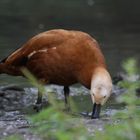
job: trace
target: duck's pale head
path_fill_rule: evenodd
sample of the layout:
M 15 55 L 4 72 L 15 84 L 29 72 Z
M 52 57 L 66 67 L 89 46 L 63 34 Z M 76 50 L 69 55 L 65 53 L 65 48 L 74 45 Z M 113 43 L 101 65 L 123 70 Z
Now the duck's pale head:
M 92 118 L 99 118 L 100 109 L 100 107 L 98 106 L 104 105 L 110 96 L 112 92 L 112 82 L 110 74 L 108 72 L 105 68 L 97 68 L 94 73 L 91 81 L 91 88 L 90 92 L 92 101 L 94 105 L 93 111 Z M 99 109 L 96 110 L 96 108 L 99 108 Z

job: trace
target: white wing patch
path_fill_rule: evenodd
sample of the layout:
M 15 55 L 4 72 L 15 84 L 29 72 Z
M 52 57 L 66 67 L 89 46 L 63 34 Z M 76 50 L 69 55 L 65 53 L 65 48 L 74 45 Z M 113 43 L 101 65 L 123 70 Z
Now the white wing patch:
M 47 52 L 47 49 L 43 49 L 43 50 L 34 51 L 29 54 L 28 57 L 29 58 L 33 56 L 35 54 L 39 52 Z
M 28 59 L 29 58 L 34 55 L 37 51 L 34 51 L 28 55 Z
M 40 50 L 31 52 L 28 56 L 28 58 L 30 58 L 35 54 L 39 52 L 47 52 L 49 50 L 47 49 L 44 49 Z M 57 48 L 55 47 L 51 48 L 51 49 L 55 50 Z

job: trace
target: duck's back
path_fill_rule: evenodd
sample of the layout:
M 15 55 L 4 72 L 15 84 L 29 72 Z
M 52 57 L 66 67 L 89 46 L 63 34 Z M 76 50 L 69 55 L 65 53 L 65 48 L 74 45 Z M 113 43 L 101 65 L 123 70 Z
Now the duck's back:
M 103 56 L 100 50 L 97 42 L 91 37 L 87 34 L 82 32 L 77 31 L 57 30 L 50 30 L 52 31 L 45 32 L 38 35 L 29 40 L 29 41 L 20 48 L 13 53 L 4 60 L 6 65 L 7 64 L 17 68 L 24 67 L 22 66 L 27 67 L 30 71 L 40 79 L 46 82 L 65 85 L 69 85 L 74 83 L 78 81 L 80 79 L 84 81 L 88 81 L 89 82 L 94 68 L 101 65 L 101 66 L 105 67 L 104 57 Z

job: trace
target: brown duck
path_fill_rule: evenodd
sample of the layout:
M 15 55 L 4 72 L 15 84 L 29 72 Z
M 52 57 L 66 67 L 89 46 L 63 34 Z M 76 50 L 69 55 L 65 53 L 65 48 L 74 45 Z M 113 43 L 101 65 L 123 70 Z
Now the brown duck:
M 20 48 L 15 51 L 7 57 L 0 62 L 0 73 L 4 73 L 17 76 L 24 76 L 21 70 L 24 67 L 28 69 L 31 73 L 35 75 L 37 79 L 41 81 L 45 84 L 52 84 L 63 85 L 64 87 L 65 102 L 67 105 L 67 100 L 69 93 L 69 86 L 76 83 L 80 83 L 89 89 L 90 89 L 91 98 L 94 105 L 93 109 L 92 118 L 99 118 L 100 107 L 106 102 L 109 97 L 111 93 L 112 87 L 112 83 L 110 75 L 107 70 L 103 54 L 102 53 L 96 40 L 86 33 L 79 31 L 72 31 L 57 29 L 41 33 L 35 36 L 28 41 Z M 42 100 L 42 96 L 39 92 L 37 101 L 36 105 L 40 105 Z

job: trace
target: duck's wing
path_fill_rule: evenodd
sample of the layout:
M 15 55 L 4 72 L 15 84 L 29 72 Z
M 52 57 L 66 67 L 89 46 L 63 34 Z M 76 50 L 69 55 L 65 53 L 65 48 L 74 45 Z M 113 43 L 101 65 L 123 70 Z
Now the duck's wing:
M 52 31 L 48 31 L 48 32 L 41 33 L 37 35 L 32 38 L 20 48 L 16 50 L 8 56 L 1 61 L 1 63 L 5 63 L 9 65 L 18 66 L 20 66 L 25 65 L 28 60 L 28 56 L 32 55 L 31 54 L 40 50 L 48 49 L 54 47 L 56 47 L 60 45 L 65 41 L 67 40 L 66 36 L 63 36 L 64 33 Z

